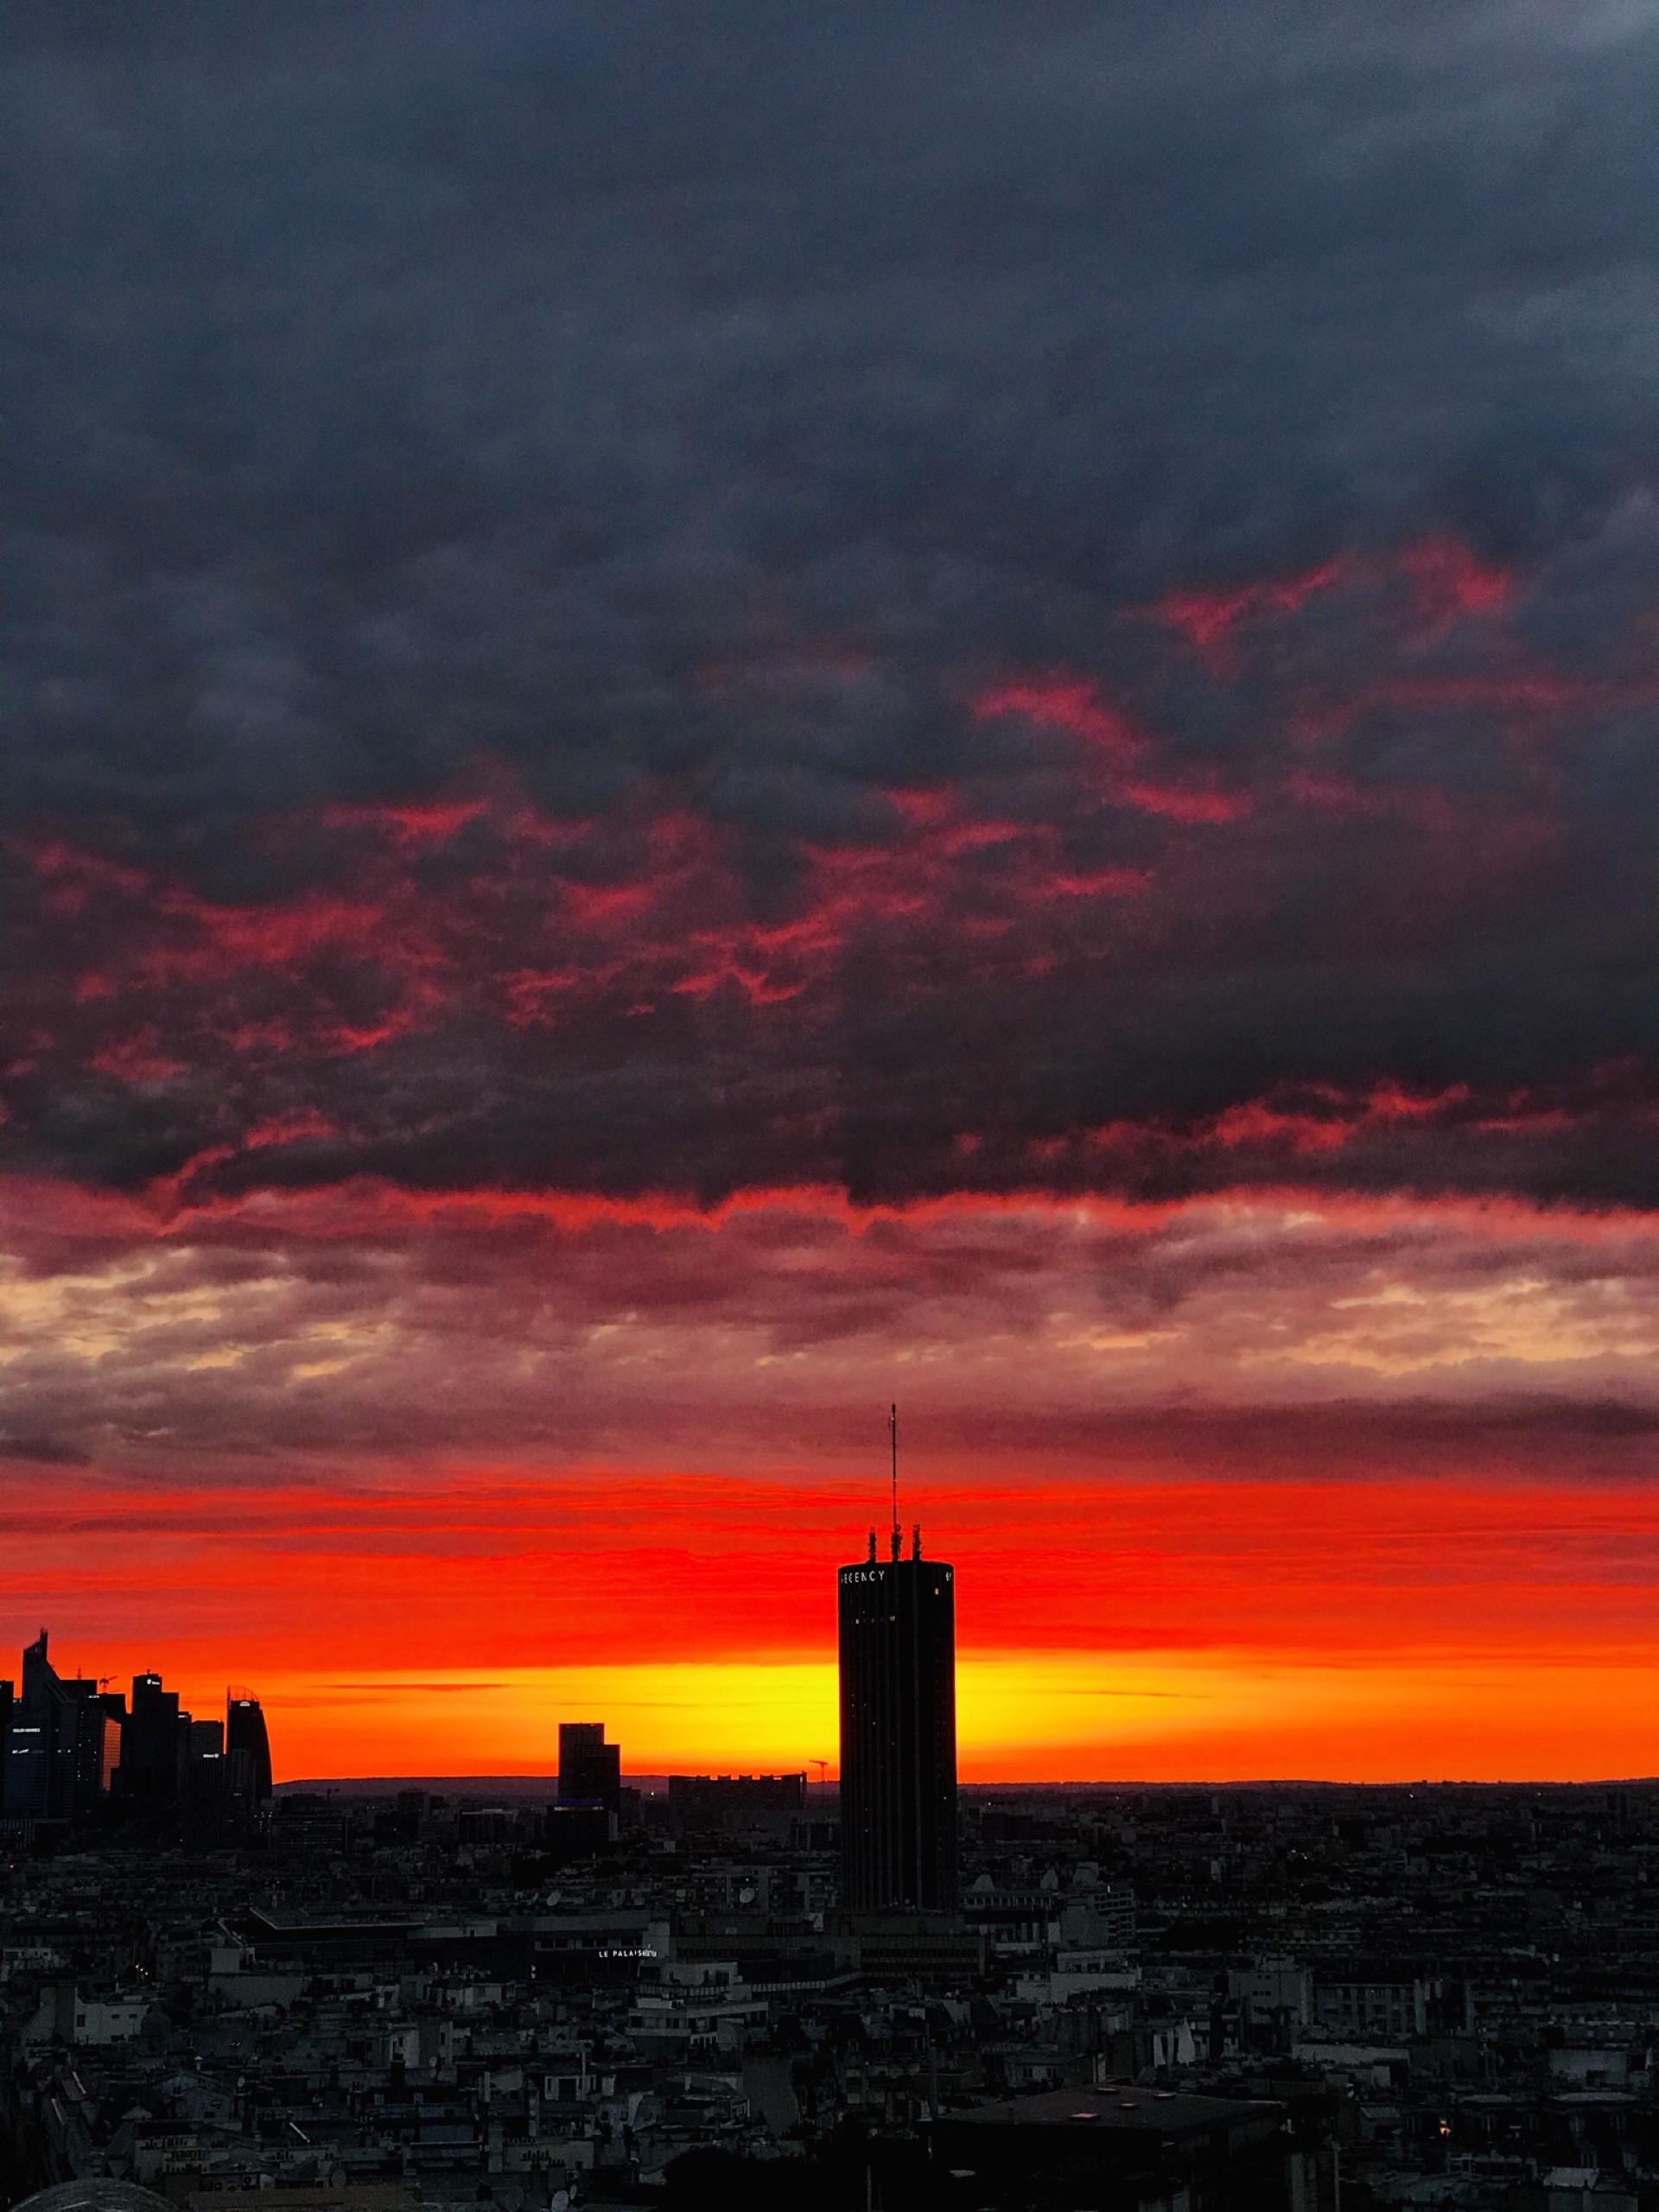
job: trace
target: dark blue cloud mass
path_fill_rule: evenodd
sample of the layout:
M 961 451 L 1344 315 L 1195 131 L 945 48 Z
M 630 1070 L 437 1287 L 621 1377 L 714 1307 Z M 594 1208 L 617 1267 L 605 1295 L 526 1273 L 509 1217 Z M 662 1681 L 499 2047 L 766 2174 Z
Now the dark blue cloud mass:
M 16 4 L 0 26 L 3 217 L 0 824 L 0 1160 L 105 1184 L 392 1181 L 702 1191 L 810 1179 L 883 1193 L 1013 1183 L 1166 1192 L 1270 1177 L 1649 1204 L 1656 1194 L 1659 426 L 1655 409 L 1659 22 L 1635 5 L 952 5 Z

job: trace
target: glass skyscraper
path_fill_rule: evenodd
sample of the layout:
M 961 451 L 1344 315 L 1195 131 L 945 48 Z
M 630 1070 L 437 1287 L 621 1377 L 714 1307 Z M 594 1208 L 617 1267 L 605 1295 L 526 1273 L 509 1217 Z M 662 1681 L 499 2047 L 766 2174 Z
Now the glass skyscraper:
M 240 1790 L 255 1808 L 270 1800 L 273 1789 L 271 1761 L 267 1726 L 259 1701 L 248 1692 L 233 1688 L 227 1691 L 224 1751 L 229 1765 L 231 1787 Z

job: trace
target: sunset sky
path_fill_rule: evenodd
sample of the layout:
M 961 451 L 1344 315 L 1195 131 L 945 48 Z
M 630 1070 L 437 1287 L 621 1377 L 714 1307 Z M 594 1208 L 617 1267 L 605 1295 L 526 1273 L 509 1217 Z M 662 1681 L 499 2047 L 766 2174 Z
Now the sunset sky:
M 595 4 L 13 0 L 0 24 L 0 1674 L 43 1623 L 60 1669 L 163 1671 L 204 1712 L 236 1680 L 264 1699 L 279 1777 L 546 1771 L 561 1718 L 605 1718 L 630 1770 L 835 1765 L 834 1571 L 886 1512 L 886 1408 L 899 1402 L 904 1515 L 957 1569 L 965 1778 L 1573 1777 L 1659 1772 L 1659 203 L 1651 186 L 1659 17 L 1629 0 L 1294 4 Z

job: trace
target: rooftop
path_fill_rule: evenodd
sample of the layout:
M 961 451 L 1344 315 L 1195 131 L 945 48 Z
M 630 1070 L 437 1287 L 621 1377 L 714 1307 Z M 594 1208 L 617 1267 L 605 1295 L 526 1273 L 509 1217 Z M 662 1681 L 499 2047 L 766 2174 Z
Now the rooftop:
M 1154 2133 L 1161 2137 L 1196 2134 L 1249 2120 L 1277 2125 L 1283 2108 L 1268 2101 L 1228 2099 L 1123 2084 L 1111 2084 L 1099 2088 L 1070 2088 L 983 2106 L 951 2114 L 951 2124 L 969 2126 L 1088 2127 L 1094 2131 Z

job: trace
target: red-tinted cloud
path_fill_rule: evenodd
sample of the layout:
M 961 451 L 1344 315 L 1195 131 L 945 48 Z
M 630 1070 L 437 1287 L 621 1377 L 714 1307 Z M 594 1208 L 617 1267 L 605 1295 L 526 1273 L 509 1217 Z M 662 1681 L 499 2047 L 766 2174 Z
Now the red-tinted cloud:
M 1435 631 L 1503 613 L 1514 603 L 1520 585 L 1515 574 L 1483 559 L 1463 540 L 1435 534 L 1408 543 L 1388 559 L 1342 554 L 1300 573 L 1255 579 L 1231 587 L 1183 588 L 1167 594 L 1148 610 L 1152 618 L 1176 630 L 1218 675 L 1236 675 L 1243 632 L 1269 628 L 1298 613 L 1323 594 L 1345 593 L 1357 597 L 1387 598 L 1402 582 L 1408 587 L 1416 620 Z
M 1111 633 L 1116 668 L 1009 668 L 935 701 L 952 738 L 927 774 L 915 766 L 737 807 L 712 783 L 658 779 L 579 813 L 535 804 L 502 764 L 481 761 L 467 792 L 326 802 L 258 819 L 232 869 L 206 868 L 200 849 L 141 858 L 143 841 L 46 828 L 14 846 L 7 1124 L 18 1164 L 182 1192 L 368 1174 L 416 1185 L 696 1192 L 802 1182 L 899 1198 L 947 1188 L 1119 1188 L 1142 1196 L 1310 1173 L 1356 1187 L 1514 1189 L 1605 1199 L 1645 1193 L 1638 1150 L 1659 1052 L 1621 988 L 1576 997 L 1571 1025 L 1535 1021 L 1531 1008 L 1573 992 L 1573 946 L 1617 937 L 1567 784 L 1653 691 L 1634 651 L 1596 668 L 1554 665 L 1521 630 L 1521 582 L 1443 535 L 1226 588 L 1179 593 Z M 791 640 L 703 673 L 704 696 L 777 733 L 852 690 L 890 701 L 899 679 L 871 649 Z
M 1352 577 L 1357 565 L 1351 556 L 1339 556 L 1299 575 L 1251 581 L 1236 587 L 1217 588 L 1189 588 L 1169 594 L 1150 610 L 1153 616 L 1177 630 L 1221 672 L 1230 672 L 1234 664 L 1230 650 L 1234 634 L 1240 624 L 1295 613 L 1315 594 L 1332 589 Z
M 1096 778 L 1108 801 L 1180 823 L 1220 823 L 1239 820 L 1253 810 L 1249 795 L 1205 785 L 1159 782 L 1143 772 L 1154 751 L 1149 740 L 1136 734 L 1119 714 L 1100 702 L 1093 684 L 1085 680 L 1055 677 L 1002 683 L 982 694 L 974 702 L 974 713 L 981 719 L 1015 714 L 1070 732 L 1099 753 Z
M 15 281 L 0 289 L 8 388 L 0 821 L 0 1438 L 29 1507 L 90 1510 L 74 1539 L 22 1521 L 2 1560 L 29 1610 L 128 1657 L 194 1618 L 207 1682 L 274 1662 L 289 1632 L 318 1663 L 289 1694 L 331 1761 L 387 1707 L 372 1667 L 346 1707 L 327 1656 L 419 1633 L 412 1682 L 575 1621 L 696 1636 L 698 1576 L 730 1617 L 741 1580 L 678 1512 L 678 1477 L 772 1478 L 743 1495 L 802 1616 L 845 1531 L 814 1517 L 899 1395 L 963 1548 L 973 1635 L 1084 1639 L 1077 1677 L 1004 1670 L 1000 1738 L 969 1675 L 976 1760 L 1059 1713 L 1112 1710 L 1113 1637 L 1189 1636 L 1207 1611 L 1244 1654 L 1188 1658 L 1145 1698 L 1181 1725 L 1137 1742 L 1157 1770 L 1644 1766 L 1653 1669 L 1617 1585 L 1621 1543 L 1644 1586 L 1649 1531 L 1611 1494 L 1646 1469 L 1654 1431 L 1659 862 L 1651 392 L 1624 270 L 1648 266 L 1659 44 L 1630 14 L 1588 40 L 1567 10 L 1480 10 L 1431 54 L 1410 11 L 1336 8 L 1313 40 L 1262 40 L 1243 10 L 1200 5 L 1200 35 L 1172 41 L 1158 9 L 955 11 L 941 70 L 936 10 L 800 11 L 761 42 L 715 16 L 694 99 L 674 10 L 588 11 L 579 67 L 548 10 L 448 10 L 442 35 L 407 39 L 397 10 L 200 12 L 14 10 L 29 60 L 6 76 Z M 571 1478 L 604 1494 L 565 1552 L 522 1493 Z M 1319 1662 L 1389 1621 L 1372 1589 L 1447 1647 Z M 1270 1639 L 1305 1613 L 1313 1642 L 1281 1675 Z M 269 1509 L 244 1529 L 188 1516 L 233 1497 Z M 1047 1736 L 1032 1758 L 1098 1757 L 1089 1732 Z M 769 1758 L 825 1753 L 816 1732 L 751 1745 Z M 496 1708 L 493 1745 L 523 1747 L 524 1710 Z M 1605 1546 L 1576 1502 L 1607 1492 Z

